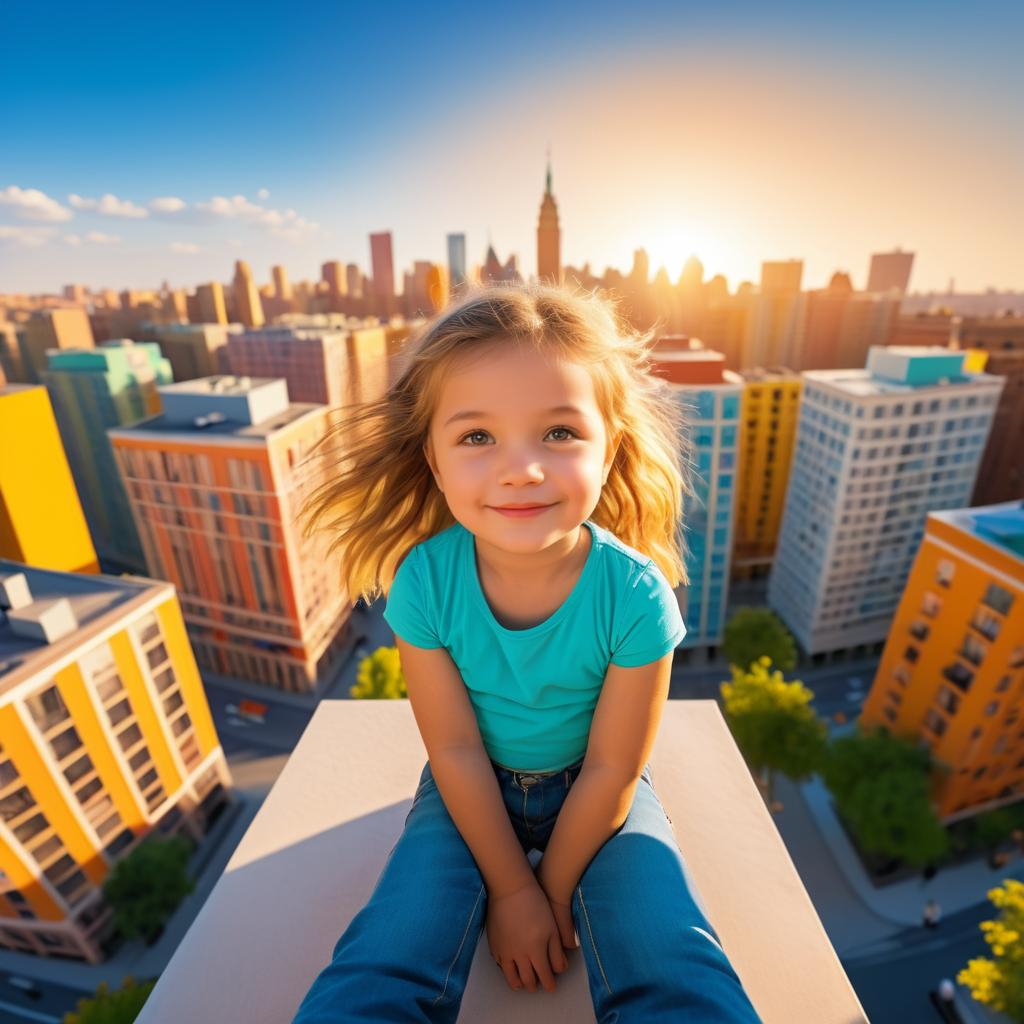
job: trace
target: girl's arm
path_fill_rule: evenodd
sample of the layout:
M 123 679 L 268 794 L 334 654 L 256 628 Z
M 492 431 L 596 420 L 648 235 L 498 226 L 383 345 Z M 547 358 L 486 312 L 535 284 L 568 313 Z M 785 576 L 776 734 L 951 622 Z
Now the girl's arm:
M 592 721 L 584 764 L 563 803 L 536 875 L 552 903 L 570 904 L 572 893 L 582 874 L 601 846 L 622 826 L 630 810 L 639 778 L 654 743 L 669 690 L 673 651 L 656 661 L 635 668 L 609 665 Z
M 537 883 L 534 872 L 514 832 L 491 762 L 486 752 L 461 674 L 445 648 L 419 648 L 395 636 L 412 709 L 427 751 L 431 769 L 446 808 L 477 863 L 490 895 L 501 897 Z

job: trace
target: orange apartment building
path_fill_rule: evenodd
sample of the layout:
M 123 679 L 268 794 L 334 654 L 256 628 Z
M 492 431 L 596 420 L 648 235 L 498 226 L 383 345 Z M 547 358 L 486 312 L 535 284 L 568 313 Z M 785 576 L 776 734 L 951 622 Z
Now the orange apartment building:
M 101 962 L 114 925 L 101 888 L 115 863 L 154 831 L 165 836 L 182 833 L 200 841 L 229 802 L 231 781 L 189 643 L 175 593 L 171 585 L 137 577 L 54 572 L 0 560 L 0 665 L 0 946 L 18 951 Z
M 932 512 L 886 644 L 880 666 L 861 716 L 861 727 L 886 726 L 895 733 L 916 738 L 928 746 L 937 765 L 931 794 L 939 816 L 947 821 L 1019 799 L 1024 795 L 1024 724 L 1020 715 L 1024 690 L 1024 502 L 1016 501 L 987 506 Z
M 303 458 L 329 429 L 329 409 L 325 405 L 290 402 L 285 381 L 221 375 L 160 387 L 163 414 L 108 433 L 138 526 L 150 574 L 173 583 L 178 591 L 196 658 L 201 668 L 292 693 L 313 694 L 326 685 L 351 642 L 351 602 L 342 584 L 336 560 L 326 558 L 324 535 L 303 540 L 298 516 L 305 498 L 319 481 L 313 462 Z

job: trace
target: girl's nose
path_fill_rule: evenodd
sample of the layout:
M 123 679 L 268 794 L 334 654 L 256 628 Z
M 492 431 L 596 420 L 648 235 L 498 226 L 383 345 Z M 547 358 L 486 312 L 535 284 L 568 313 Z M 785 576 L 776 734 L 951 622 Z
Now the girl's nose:
M 519 484 L 525 482 L 541 482 L 544 478 L 544 472 L 540 462 L 536 460 L 508 461 L 499 475 L 499 481 L 504 484 Z

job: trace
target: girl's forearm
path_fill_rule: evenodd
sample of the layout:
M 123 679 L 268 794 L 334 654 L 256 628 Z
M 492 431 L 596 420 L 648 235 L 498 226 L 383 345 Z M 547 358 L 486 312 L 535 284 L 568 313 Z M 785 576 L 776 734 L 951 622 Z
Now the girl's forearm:
M 537 870 L 537 879 L 549 897 L 564 903 L 570 902 L 573 890 L 592 858 L 606 841 L 622 826 L 629 812 L 639 778 L 609 766 L 585 764 L 566 796 L 544 854 Z
M 529 861 L 516 835 L 503 800 L 498 782 L 489 758 L 483 749 L 467 748 L 447 748 L 430 760 L 431 771 L 443 801 L 460 834 L 473 855 L 490 895 L 502 896 L 537 882 Z

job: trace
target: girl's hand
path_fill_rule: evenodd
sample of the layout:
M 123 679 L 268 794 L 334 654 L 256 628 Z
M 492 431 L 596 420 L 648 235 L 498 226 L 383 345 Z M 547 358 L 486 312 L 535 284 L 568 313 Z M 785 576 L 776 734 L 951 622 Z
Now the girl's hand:
M 547 991 L 555 991 L 555 974 L 564 971 L 568 965 L 560 944 L 560 933 L 546 895 L 535 881 L 514 892 L 499 896 L 489 895 L 486 925 L 490 953 L 501 968 L 510 987 L 516 989 L 525 987 L 533 993 L 538 980 Z
M 578 944 L 576 940 L 574 923 L 571 906 L 571 902 L 565 902 L 548 895 L 548 901 L 559 932 L 561 944 L 566 949 L 572 949 L 577 948 Z

